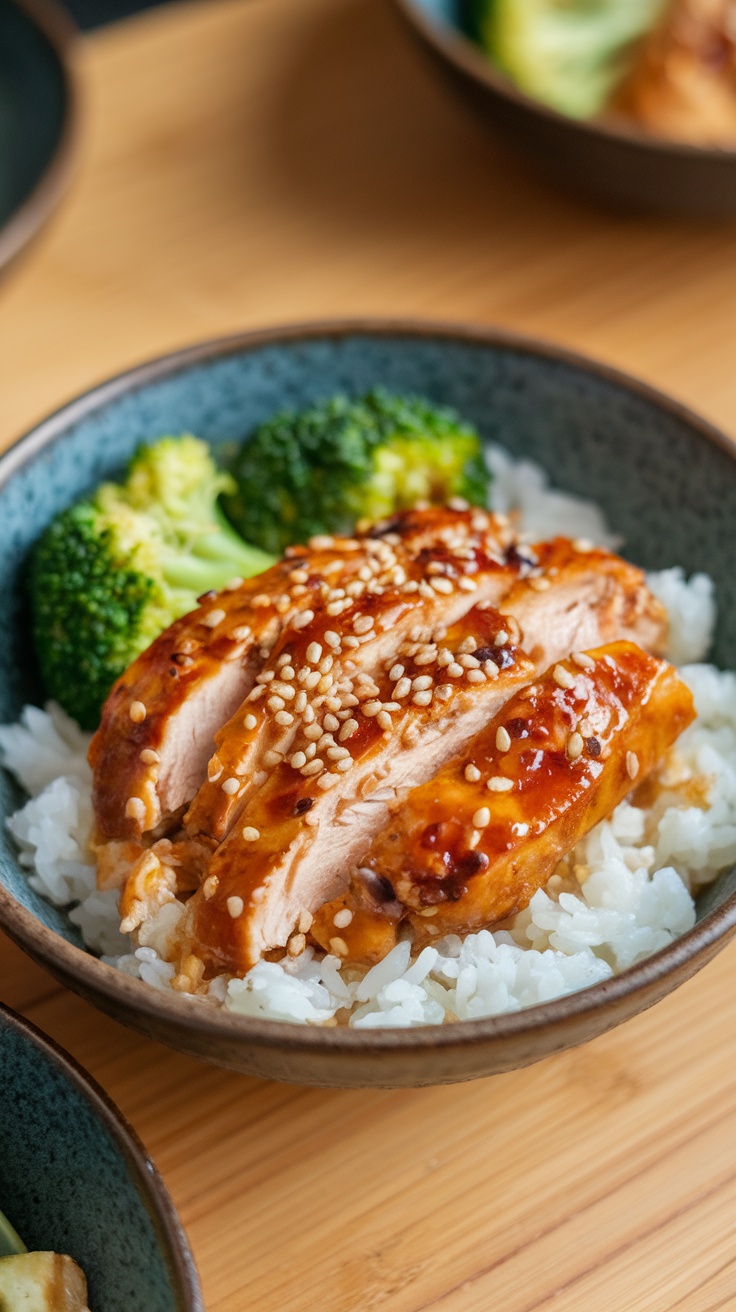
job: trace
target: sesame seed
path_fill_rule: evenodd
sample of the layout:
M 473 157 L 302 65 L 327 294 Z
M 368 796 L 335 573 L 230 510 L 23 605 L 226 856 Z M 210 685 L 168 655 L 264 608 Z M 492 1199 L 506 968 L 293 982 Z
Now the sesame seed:
M 313 640 L 308 646 L 305 653 L 307 661 L 312 665 L 316 666 L 320 661 L 322 654 L 322 645 Z
M 466 576 L 462 576 L 459 580 L 458 585 L 460 589 L 469 592 L 477 591 L 477 584 L 470 578 Z
M 467 672 L 467 680 L 471 683 L 478 684 L 486 681 L 486 676 L 482 669 L 469 669 Z
M 335 681 L 333 676 L 330 674 L 326 674 L 321 676 L 317 685 L 318 691 L 323 694 L 328 693 L 333 686 Z
M 238 642 L 247 640 L 251 636 L 252 631 L 249 625 L 240 625 L 232 631 L 231 637 Z
M 372 700 L 364 703 L 362 707 L 363 714 L 367 717 L 371 718 L 378 715 L 382 708 L 382 702 L 378 700 Z
M 140 701 L 135 700 L 130 704 L 129 713 L 130 718 L 133 723 L 141 723 L 146 719 L 147 711 L 145 705 Z
M 579 668 L 587 669 L 591 669 L 595 668 L 595 660 L 583 652 L 576 652 L 572 654 L 571 659 Z
M 334 664 L 334 658 L 331 654 L 327 654 L 320 662 L 318 667 L 322 675 L 326 674 L 330 672 Z
M 342 759 L 336 763 L 335 769 L 340 772 L 343 773 L 350 769 L 354 763 L 352 757 L 348 757 Z
M 454 658 L 452 654 L 448 649 L 444 648 L 439 653 L 437 659 L 437 663 L 440 668 L 444 668 L 453 663 Z
M 353 649 L 358 648 L 360 645 L 359 639 L 352 635 L 344 635 L 342 642 L 343 647 Z
M 260 836 L 260 833 L 258 829 L 252 826 L 245 826 L 242 830 L 242 838 L 247 842 L 254 842 L 258 840 Z
M 415 691 L 423 691 L 432 687 L 434 681 L 430 675 L 422 675 L 413 679 L 412 684 L 412 689 Z
M 269 709 L 274 713 L 283 710 L 285 705 L 284 699 L 278 695 L 269 696 L 267 703 Z
M 349 951 L 348 946 L 344 939 L 339 936 L 334 936 L 329 941 L 330 952 L 339 957 L 346 957 Z
M 503 753 L 507 752 L 511 746 L 511 738 L 507 729 L 503 726 L 499 726 L 496 734 L 495 743 L 498 750 Z
M 589 552 L 595 549 L 592 541 L 585 538 L 577 538 L 572 543 L 573 548 L 576 552 L 585 553 Z
M 296 616 L 292 622 L 292 627 L 295 629 L 300 630 L 308 626 L 314 619 L 314 610 L 308 609 Z
M 484 806 L 485 807 L 478 808 L 473 815 L 472 820 L 473 826 L 479 829 L 487 827 L 490 822 L 491 817 L 489 808 Z
M 234 919 L 238 918 L 243 914 L 244 908 L 244 902 L 242 898 L 238 896 L 229 896 L 227 900 L 226 904 L 229 915 Z
M 244 717 L 243 724 L 246 730 L 250 731 L 254 729 L 258 722 L 256 716 L 250 713 Z
M 357 617 L 353 623 L 353 629 L 354 633 L 361 636 L 370 632 L 374 626 L 374 620 L 372 616 L 362 615 Z
M 223 781 L 221 788 L 223 792 L 229 795 L 233 795 L 238 792 L 240 788 L 240 784 L 238 778 L 230 777 Z
M 322 736 L 322 727 L 315 723 L 309 723 L 304 730 L 304 734 L 307 739 L 311 741 L 315 741 Z
M 411 690 L 412 685 L 411 680 L 407 677 L 401 677 L 393 689 L 393 697 L 398 700 L 402 699 L 408 695 Z
M 205 626 L 213 629 L 219 625 L 226 616 L 226 612 L 221 609 L 214 609 L 202 618 L 201 623 Z
M 487 782 L 487 787 L 490 791 L 499 792 L 503 792 L 510 791 L 513 787 L 513 781 L 503 776 L 492 776 Z
M 265 767 L 273 768 L 280 764 L 283 758 L 283 754 L 273 749 L 269 749 L 264 754 L 263 759 Z
M 389 673 L 389 679 L 392 683 L 398 681 L 404 674 L 404 670 L 405 668 L 403 664 L 397 663 L 392 666 Z
M 305 765 L 307 760 L 306 755 L 303 751 L 296 751 L 290 759 L 291 766 L 295 769 L 300 769 Z
M 332 733 L 323 733 L 317 744 L 317 751 L 320 752 L 326 747 L 335 745 L 335 741 Z
M 326 754 L 330 760 L 338 761 L 349 757 L 350 753 L 347 748 L 335 745 L 332 745 L 328 747 Z
M 335 715 L 330 713 L 325 715 L 323 723 L 324 725 L 324 729 L 332 733 L 338 731 L 340 724 Z
M 337 912 L 333 918 L 333 923 L 336 928 L 345 928 L 353 921 L 353 912 L 348 908 L 343 908 Z
M 308 546 L 315 551 L 328 551 L 335 546 L 335 542 L 334 537 L 330 535 L 315 535 L 309 539 Z
M 306 711 L 307 707 L 307 701 L 306 692 L 302 689 L 297 694 L 294 703 L 294 709 L 295 713 L 300 714 Z
M 260 685 L 267 685 L 275 679 L 275 672 L 271 670 L 262 672 L 256 677 L 256 683 Z
M 324 761 L 320 758 L 316 757 L 303 766 L 301 772 L 304 777 L 310 777 L 319 773 L 324 769 Z
M 205 900 L 210 900 L 214 895 L 219 884 L 219 880 L 218 876 L 213 874 L 207 877 L 202 884 L 202 890 Z
M 575 686 L 575 677 L 563 666 L 559 664 L 555 666 L 553 673 L 553 679 L 558 686 L 564 689 L 569 689 Z
M 571 761 L 577 760 L 582 754 L 584 747 L 584 741 L 582 735 L 578 732 L 573 732 L 568 739 L 566 747 L 566 754 Z
M 633 751 L 628 751 L 626 757 L 626 768 L 629 778 L 633 781 L 636 777 L 639 771 L 639 761 L 637 756 Z
M 544 577 L 534 577 L 529 580 L 530 586 L 532 589 L 538 592 L 545 591 L 551 587 L 550 580 Z
M 436 689 L 436 695 L 440 700 L 445 701 L 449 700 L 453 693 L 452 685 L 446 684 L 441 684 Z
M 244 579 L 239 576 L 235 576 L 228 581 L 224 586 L 224 590 L 229 591 L 236 591 L 243 585 Z
M 477 649 L 478 644 L 474 636 L 468 636 L 460 643 L 457 650 L 459 654 L 468 655 Z
M 308 743 L 305 753 L 307 760 L 311 760 L 315 757 L 316 753 L 316 743 L 312 741 Z
M 342 708 L 342 703 L 339 696 L 332 695 L 325 698 L 325 707 L 328 712 L 334 715 Z
M 430 705 L 433 699 L 433 691 L 420 691 L 413 694 L 412 701 L 415 705 L 424 707 Z
M 280 675 L 281 679 L 291 682 L 295 677 L 295 671 L 292 665 L 286 662 L 280 669 Z
M 392 729 L 392 721 L 389 712 L 384 709 L 377 715 L 377 723 L 382 730 L 386 731 Z
M 294 723 L 294 716 L 285 710 L 281 710 L 276 713 L 274 718 L 277 724 L 282 727 L 287 727 Z
M 259 787 L 264 783 L 265 783 L 268 776 L 267 770 L 258 770 L 252 777 L 252 782 L 254 786 Z
M 418 654 L 415 658 L 415 665 L 419 667 L 435 663 L 437 654 L 435 647 L 430 650 L 426 650 Z
M 481 667 L 488 678 L 494 678 L 498 676 L 499 672 L 499 666 L 490 658 L 483 662 Z
M 350 738 L 359 729 L 358 721 L 353 718 L 350 718 L 343 723 L 338 736 L 341 742 Z
M 441 594 L 448 595 L 453 592 L 453 584 L 451 580 L 445 577 L 433 577 L 430 581 L 431 588 L 436 592 Z
M 287 945 L 287 952 L 290 957 L 296 957 L 302 954 L 306 946 L 306 936 L 302 933 L 296 933 L 290 938 Z
M 139 798 L 135 797 L 131 797 L 126 801 L 125 812 L 126 818 L 139 819 L 143 819 L 146 810 L 144 802 Z
M 463 667 L 454 660 L 447 668 L 447 676 L 453 678 L 460 678 L 463 674 Z
M 217 756 L 213 756 L 208 763 L 207 770 L 207 774 L 209 782 L 214 782 L 223 774 L 223 767 L 218 757 Z
M 506 630 L 502 629 L 495 636 L 493 641 L 495 646 L 503 646 L 507 644 L 509 640 L 509 635 Z
M 470 763 L 464 767 L 464 776 L 467 781 L 471 783 L 474 783 L 479 781 L 481 777 L 481 772 L 474 764 Z
M 475 656 L 465 653 L 458 657 L 458 662 L 465 670 L 480 668 L 480 662 Z
M 274 692 L 281 696 L 285 701 L 293 701 L 296 695 L 296 691 L 290 684 L 278 682 L 273 685 Z
M 144 748 L 140 754 L 140 760 L 146 764 L 152 765 L 160 762 L 160 756 L 156 751 L 150 748 Z

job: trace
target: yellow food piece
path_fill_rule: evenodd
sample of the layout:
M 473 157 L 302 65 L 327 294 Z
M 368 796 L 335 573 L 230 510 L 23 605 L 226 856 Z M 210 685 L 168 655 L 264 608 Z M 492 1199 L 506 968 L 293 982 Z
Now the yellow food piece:
M 87 1285 L 82 1271 L 70 1257 L 48 1252 L 31 1252 L 0 1258 L 0 1312 L 87 1312 Z

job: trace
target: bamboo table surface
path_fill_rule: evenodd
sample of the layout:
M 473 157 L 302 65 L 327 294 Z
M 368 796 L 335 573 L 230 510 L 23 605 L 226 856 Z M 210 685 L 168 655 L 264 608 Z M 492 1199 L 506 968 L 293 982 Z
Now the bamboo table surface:
M 736 428 L 736 225 L 616 215 L 552 189 L 495 140 L 435 76 L 383 0 L 210 0 L 166 8 L 86 38 L 79 53 L 86 117 L 77 179 L 59 217 L 0 290 L 0 445 L 5 445 L 44 413 L 109 373 L 190 341 L 247 327 L 335 315 L 410 315 L 493 323 L 552 338 L 634 372 L 684 400 L 733 433 Z M 521 1072 L 462 1086 L 414 1091 L 331 1092 L 265 1084 L 208 1067 L 143 1040 L 88 1007 L 3 939 L 0 955 L 0 996 L 59 1040 L 96 1076 L 131 1120 L 161 1168 L 190 1235 L 209 1311 L 436 1312 L 709 1312 L 736 1307 L 736 947 L 652 1011 L 592 1044 Z

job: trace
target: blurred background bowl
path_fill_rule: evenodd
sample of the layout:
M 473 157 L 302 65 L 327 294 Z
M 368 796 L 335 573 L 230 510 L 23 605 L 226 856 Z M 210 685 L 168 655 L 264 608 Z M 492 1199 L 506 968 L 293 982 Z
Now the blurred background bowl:
M 0 1206 L 29 1250 L 52 1251 L 72 1256 L 87 1277 L 91 1312 L 205 1312 L 197 1274 L 188 1243 L 170 1198 L 152 1162 L 132 1130 L 98 1085 L 64 1052 L 27 1021 L 0 1004 Z
M 166 433 L 194 432 L 216 447 L 243 439 L 280 408 L 302 407 L 340 391 L 359 396 L 377 383 L 455 407 L 483 436 L 541 464 L 559 488 L 599 501 L 614 531 L 623 534 L 626 555 L 648 569 L 680 564 L 689 572 L 704 570 L 714 578 L 719 614 L 712 659 L 725 667 L 736 668 L 736 525 L 736 449 L 724 436 L 678 404 L 626 376 L 566 352 L 497 330 L 421 323 L 370 321 L 294 326 L 205 343 L 146 364 L 83 395 L 40 425 L 0 458 L 0 720 L 16 722 L 25 701 L 41 699 L 25 605 L 25 564 L 29 548 L 52 517 L 106 477 L 117 474 L 140 443 Z M 695 973 L 736 933 L 736 877 L 725 873 L 698 898 L 698 923 L 668 947 L 607 982 L 517 1013 L 409 1030 L 328 1028 L 237 1015 L 133 978 L 85 952 L 78 931 L 65 914 L 31 890 L 10 836 L 0 824 L 0 924 L 15 941 L 67 985 L 119 1020 L 183 1051 L 261 1077 L 335 1086 L 399 1086 L 444 1083 L 509 1070 L 592 1038 L 649 1006 Z M 0 770 L 0 818 L 18 808 L 22 794 Z
M 52 0 L 0 0 L 0 275 L 26 247 L 55 208 L 68 181 L 72 159 L 76 120 L 76 95 L 70 55 L 76 29 L 67 12 Z
M 548 175 L 598 197 L 632 208 L 691 215 L 726 217 L 736 215 L 736 149 L 700 147 L 657 138 L 631 126 L 573 119 L 561 114 L 519 91 L 462 29 L 463 0 L 396 0 L 399 9 L 443 72 L 490 123 L 530 154 Z

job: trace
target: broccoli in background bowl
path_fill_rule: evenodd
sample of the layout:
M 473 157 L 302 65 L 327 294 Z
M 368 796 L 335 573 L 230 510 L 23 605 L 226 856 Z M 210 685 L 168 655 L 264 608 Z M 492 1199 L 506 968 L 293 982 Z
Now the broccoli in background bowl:
M 238 492 L 223 499 L 228 515 L 243 536 L 268 552 L 279 553 L 288 545 L 305 541 L 315 533 L 352 532 L 357 520 L 380 518 L 423 501 L 440 504 L 457 495 L 474 504 L 486 505 L 489 479 L 478 433 L 454 411 L 417 397 L 404 397 L 376 387 L 360 399 L 339 395 L 299 412 L 283 412 L 261 425 L 242 447 L 233 466 Z

